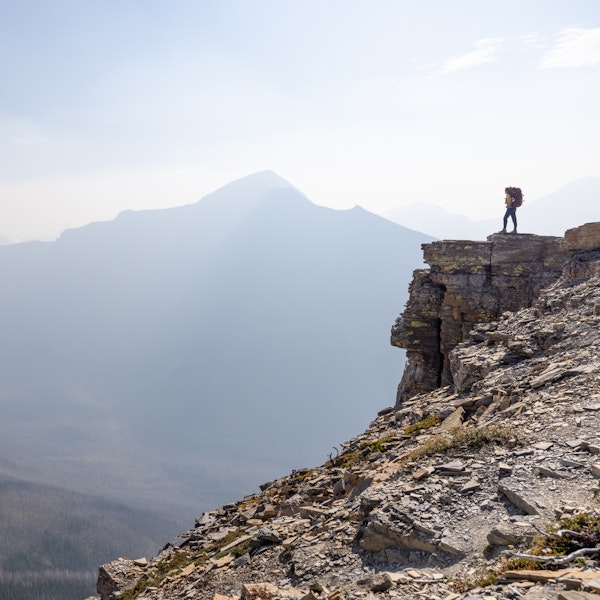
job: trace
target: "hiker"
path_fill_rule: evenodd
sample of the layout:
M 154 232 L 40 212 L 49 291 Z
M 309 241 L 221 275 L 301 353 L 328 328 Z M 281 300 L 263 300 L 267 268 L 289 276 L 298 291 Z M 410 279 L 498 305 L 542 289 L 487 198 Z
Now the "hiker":
M 513 225 L 513 229 L 512 234 L 517 234 L 517 226 L 516 209 L 522 205 L 522 192 L 520 188 L 512 187 L 507 187 L 505 190 L 505 197 L 506 211 L 503 218 L 503 228 L 500 233 L 506 234 L 507 232 L 506 228 L 509 216 L 511 218 Z

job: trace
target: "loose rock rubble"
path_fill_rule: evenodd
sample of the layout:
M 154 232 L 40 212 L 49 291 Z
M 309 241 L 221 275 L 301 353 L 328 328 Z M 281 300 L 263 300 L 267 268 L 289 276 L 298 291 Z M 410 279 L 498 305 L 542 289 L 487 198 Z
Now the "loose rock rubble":
M 580 232 L 587 247 L 571 253 L 562 276 L 543 291 L 530 307 L 502 314 L 498 321 L 477 323 L 447 355 L 453 384 L 415 396 L 381 412 L 364 433 L 349 441 L 324 464 L 263 484 L 257 493 L 198 517 L 194 527 L 171 542 L 151 561 L 118 559 L 99 568 L 98 591 L 101 599 L 188 600 L 247 600 L 264 598 L 297 600 L 390 599 L 473 600 L 582 600 L 600 595 L 600 565 L 591 557 L 579 564 L 564 565 L 558 570 L 529 570 L 508 567 L 505 550 L 526 551 L 535 537 L 560 518 L 599 510 L 600 472 L 600 224 L 590 224 Z M 568 232 L 565 243 L 577 246 L 577 238 Z

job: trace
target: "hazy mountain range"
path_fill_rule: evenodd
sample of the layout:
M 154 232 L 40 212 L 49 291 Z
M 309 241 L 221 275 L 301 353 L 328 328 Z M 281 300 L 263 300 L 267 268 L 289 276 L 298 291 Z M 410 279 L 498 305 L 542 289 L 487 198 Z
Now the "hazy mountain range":
M 300 191 L 270 171 L 237 180 L 194 204 L 171 209 L 122 213 L 117 219 L 67 231 L 56 241 L 3 245 L 0 249 L 0 522 L 0 592 L 14 598 L 27 598 L 32 589 L 19 589 L 19 571 L 43 569 L 39 577 L 50 595 L 79 598 L 106 555 L 143 553 L 189 525 L 193 516 L 256 489 L 258 484 L 297 468 L 321 464 L 336 445 L 361 431 L 381 407 L 392 404 L 403 367 L 403 353 L 389 345 L 390 326 L 405 304 L 413 269 L 422 267 L 421 244 L 434 238 L 411 229 L 424 229 L 439 237 L 484 239 L 499 223 L 475 222 L 419 204 L 394 216 L 411 230 L 359 208 L 340 212 L 312 204 Z M 594 220 L 600 180 L 589 178 L 518 210 L 524 230 L 558 235 L 571 226 Z M 66 578 L 59 572 L 68 566 L 73 570 Z
M 545 197 L 530 202 L 525 189 L 524 204 L 517 211 L 519 233 L 562 236 L 567 229 L 598 220 L 599 216 L 598 206 L 600 202 L 600 178 L 589 177 L 572 183 Z M 502 229 L 502 218 L 504 213 L 503 190 L 499 190 L 498 197 L 493 201 L 498 207 L 498 218 L 473 221 L 464 215 L 451 213 L 436 205 L 423 202 L 416 202 L 386 211 L 383 216 L 406 227 L 419 231 L 423 231 L 440 239 L 460 239 L 483 240 L 489 235 Z M 481 198 L 488 205 L 492 200 Z M 510 221 L 509 230 L 513 229 Z
M 564 186 L 554 193 L 531 201 L 525 193 L 525 204 L 518 210 L 519 230 L 523 233 L 534 233 L 540 235 L 551 235 L 562 236 L 567 229 L 578 226 L 583 223 L 596 221 L 598 217 L 596 206 L 600 199 L 600 177 L 587 177 Z M 381 216 L 410 229 L 423 232 L 440 239 L 483 239 L 501 229 L 504 210 L 502 189 L 495 199 L 482 199 L 482 203 L 497 205 L 498 216 L 492 219 L 474 220 L 463 214 L 453 213 L 437 204 L 429 202 L 417 201 L 382 212 Z M 9 238 L 0 233 L 0 246 L 12 243 Z
M 0 248 L 0 279 L 3 291 L 0 301 L 0 474 L 164 511 L 189 523 L 194 515 L 256 489 L 259 484 L 297 468 L 323 463 L 335 445 L 357 433 L 385 406 L 392 404 L 403 367 L 403 353 L 389 344 L 391 326 L 406 300 L 413 269 L 423 266 L 420 245 L 433 239 L 360 209 L 337 211 L 314 205 L 295 188 L 272 172 L 262 172 L 231 183 L 195 204 L 170 209 L 122 213 L 117 219 L 67 231 L 56 241 L 14 244 Z

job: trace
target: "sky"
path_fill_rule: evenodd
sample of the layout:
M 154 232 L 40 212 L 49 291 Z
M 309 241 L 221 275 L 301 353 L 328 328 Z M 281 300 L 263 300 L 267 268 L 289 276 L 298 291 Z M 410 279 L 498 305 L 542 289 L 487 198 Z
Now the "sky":
M 600 175 L 600 4 L 597 0 L 158 0 L 0 0 L 0 232 L 14 241 L 56 238 L 64 229 L 114 217 L 121 211 L 187 205 L 237 178 L 266 169 L 275 171 L 317 204 L 343 210 L 358 205 L 378 214 L 420 200 L 475 219 L 494 217 L 503 212 L 504 187 L 520 186 L 529 200 L 543 197 L 580 178 Z

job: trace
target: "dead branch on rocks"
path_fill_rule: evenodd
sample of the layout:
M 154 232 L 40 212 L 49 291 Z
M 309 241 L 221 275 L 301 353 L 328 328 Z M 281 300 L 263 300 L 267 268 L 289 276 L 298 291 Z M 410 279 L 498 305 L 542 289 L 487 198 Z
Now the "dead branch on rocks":
M 512 558 L 535 561 L 543 563 L 556 565 L 565 564 L 585 555 L 599 553 L 600 551 L 600 547 L 595 547 L 593 548 L 583 548 L 573 552 L 571 554 L 564 556 L 552 555 L 554 556 L 542 556 L 513 552 L 509 550 L 504 551 L 503 554 Z
M 554 533 L 545 531 L 538 526 L 534 523 L 531 523 L 532 527 L 540 533 L 549 538 L 556 539 L 561 539 L 563 536 L 568 535 L 578 538 L 582 538 L 587 535 L 584 533 L 575 531 L 567 529 L 561 529 Z

